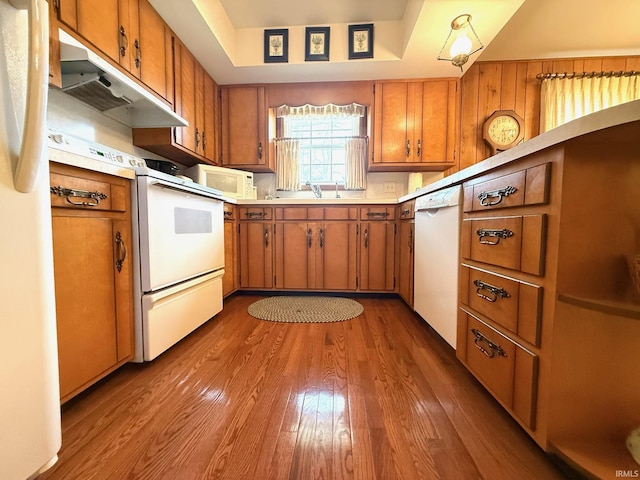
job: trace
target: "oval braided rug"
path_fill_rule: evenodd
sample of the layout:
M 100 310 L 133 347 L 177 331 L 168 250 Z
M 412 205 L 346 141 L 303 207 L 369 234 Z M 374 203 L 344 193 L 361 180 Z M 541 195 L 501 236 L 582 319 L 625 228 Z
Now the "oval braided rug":
M 264 320 L 282 322 L 301 323 L 334 322 L 347 320 L 359 316 L 363 311 L 363 306 L 358 302 L 347 298 L 314 296 L 274 296 L 259 300 L 248 306 L 248 313 L 253 317 Z

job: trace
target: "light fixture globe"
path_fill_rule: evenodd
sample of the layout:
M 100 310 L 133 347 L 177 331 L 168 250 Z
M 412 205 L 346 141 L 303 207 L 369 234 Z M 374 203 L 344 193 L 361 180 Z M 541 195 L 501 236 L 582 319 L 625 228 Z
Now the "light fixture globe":
M 483 48 L 483 45 L 476 33 L 471 24 L 471 15 L 467 14 L 463 14 L 454 18 L 451 23 L 451 30 L 438 56 L 438 60 L 450 61 L 454 66 L 458 67 L 462 70 L 462 66 L 467 63 L 471 55 Z M 443 56 L 443 52 L 449 52 L 449 57 Z

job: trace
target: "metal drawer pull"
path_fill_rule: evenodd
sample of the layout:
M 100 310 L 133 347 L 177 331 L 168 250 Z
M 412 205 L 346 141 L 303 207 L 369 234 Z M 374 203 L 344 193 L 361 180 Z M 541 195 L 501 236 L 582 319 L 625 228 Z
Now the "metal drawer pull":
M 407 159 L 410 155 L 410 140 L 406 140 L 406 148 L 405 146 L 406 154 Z
M 268 228 L 265 228 L 264 230 L 265 248 L 268 248 L 269 244 L 269 232 Z
M 507 291 L 503 289 L 486 283 L 477 279 L 472 282 L 477 287 L 476 294 L 477 296 L 486 300 L 490 302 L 496 302 L 498 298 L 510 298 L 511 296 Z M 486 291 L 489 293 L 482 293 Z
M 233 212 L 231 211 L 224 211 L 224 219 L 233 219 Z
M 320 248 L 323 248 L 324 246 L 324 230 L 322 229 L 320 229 L 319 234 L 320 234 L 319 243 Z
M 406 209 L 401 211 L 401 218 L 404 218 L 409 215 L 411 211 L 410 209 Z
M 471 329 L 471 330 L 475 337 L 474 342 L 475 346 L 484 353 L 487 357 L 492 358 L 497 354 L 500 356 L 507 357 L 506 352 L 499 345 L 492 342 L 477 329 Z M 488 349 L 479 343 L 482 342 L 487 345 Z
M 365 229 L 364 232 L 364 247 L 367 248 L 368 248 L 369 242 L 368 229 Z
M 492 206 L 500 204 L 504 197 L 506 197 L 516 192 L 518 189 L 512 186 L 507 186 L 507 187 L 497 190 L 486 192 L 482 192 L 477 196 L 480 201 L 480 205 L 485 206 Z M 487 202 L 484 202 L 489 199 L 492 199 Z
M 312 230 L 313 229 L 309 228 L 307 230 L 307 244 L 308 248 L 311 248 L 312 246 Z
M 135 62 L 135 67 L 139 69 L 141 65 L 141 57 L 142 57 L 141 53 L 140 44 L 137 38 L 134 42 L 134 46 L 136 53 L 135 52 L 135 57 L 134 64 Z
M 265 214 L 264 212 L 246 212 L 246 216 L 250 219 L 260 219 L 264 218 Z
M 126 258 L 127 252 L 126 248 L 122 239 L 121 232 L 117 231 L 115 236 L 116 252 L 116 267 L 118 272 L 121 272 L 124 262 Z
M 262 142 L 259 142 L 258 147 L 257 153 L 258 157 L 258 159 L 262 159 L 263 155 L 263 149 Z
M 421 151 L 422 147 L 421 143 L 421 139 L 418 139 L 417 144 L 417 148 L 416 157 L 421 157 Z
M 367 212 L 367 217 L 378 217 L 385 218 L 390 214 L 387 212 Z
M 500 243 L 500 238 L 505 239 L 510 237 L 514 235 L 514 232 L 505 228 L 506 229 L 478 229 L 476 232 L 479 238 L 479 243 L 487 245 L 496 245 Z
M 71 189 L 60 186 L 50 187 L 50 193 L 63 197 L 66 197 L 68 203 L 79 206 L 95 206 L 99 205 L 100 201 L 108 198 L 107 195 L 98 191 L 93 192 Z M 89 201 L 73 201 L 72 198 L 86 198 L 91 200 Z
M 120 43 L 119 47 L 120 56 L 124 57 L 126 54 L 126 50 L 128 46 L 128 38 L 126 34 L 125 30 L 123 26 L 120 26 L 119 32 L 120 36 Z

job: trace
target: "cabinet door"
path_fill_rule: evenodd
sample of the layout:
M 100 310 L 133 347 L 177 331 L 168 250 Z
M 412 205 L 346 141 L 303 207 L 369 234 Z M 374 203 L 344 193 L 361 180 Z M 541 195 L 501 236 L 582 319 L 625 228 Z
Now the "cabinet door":
M 177 103 L 176 107 L 179 111 L 181 116 L 189 122 L 189 127 L 176 127 L 176 142 L 191 151 L 196 152 L 196 101 L 195 59 L 186 47 L 181 42 L 176 42 L 175 52 L 179 50 L 179 57 L 177 54 L 175 61 L 176 91 L 179 86 L 179 104 Z
M 398 258 L 398 292 L 408 305 L 413 306 L 413 301 L 414 255 L 413 251 L 414 243 L 414 222 L 403 221 L 399 223 L 398 241 L 399 243 L 398 249 L 399 253 Z
M 225 272 L 222 280 L 223 296 L 226 297 L 237 289 L 237 273 L 236 269 L 237 255 L 237 222 L 233 220 L 225 220 L 224 227 L 225 263 Z
M 383 290 L 393 291 L 394 285 L 395 224 L 384 221 L 377 222 L 361 223 L 360 228 L 361 235 L 360 276 L 361 281 L 359 286 L 361 290 Z
M 352 222 L 329 222 L 321 225 L 318 231 L 317 250 L 321 255 L 316 255 L 316 283 L 313 287 L 331 290 L 355 290 L 357 274 L 357 225 Z
M 269 146 L 267 142 L 267 132 L 265 87 L 232 87 L 222 89 L 221 94 L 222 103 L 221 108 L 222 160 L 225 166 L 244 168 L 255 171 L 274 171 L 269 161 Z
M 375 83 L 374 134 L 374 162 L 378 163 L 391 162 L 404 162 L 407 158 L 407 124 L 408 92 L 407 83 L 403 82 L 392 83 Z
M 217 136 L 215 126 L 216 111 L 217 87 L 214 81 L 208 74 L 204 73 L 203 82 L 203 113 L 204 117 L 202 125 L 203 130 L 202 135 L 203 155 L 214 163 L 217 163 L 218 158 L 217 151 Z
M 455 138 L 455 129 L 457 112 L 456 108 L 457 84 L 456 80 L 425 81 L 422 86 L 422 99 L 421 122 L 420 143 L 418 161 L 425 163 L 432 162 L 453 162 L 454 158 Z
M 273 237 L 271 229 L 271 224 L 263 222 L 244 222 L 240 224 L 239 242 L 240 250 L 240 286 L 243 288 L 272 288 L 273 284 L 273 269 L 272 265 Z
M 57 324 L 61 397 L 63 399 L 118 362 L 116 310 L 116 287 L 114 279 L 114 225 L 110 218 L 86 218 L 53 214 L 52 222 Z
M 148 2 L 148 0 L 138 0 L 139 36 L 138 46 L 134 43 L 134 62 L 131 72 L 136 72 L 142 82 L 168 101 L 173 102 L 173 84 L 171 44 L 171 37 L 170 32 L 164 21 Z
M 313 224 L 305 222 L 298 223 L 282 223 L 276 224 L 276 253 L 275 257 L 276 269 L 276 288 L 297 289 L 306 289 L 313 280 L 313 263 L 315 244 Z

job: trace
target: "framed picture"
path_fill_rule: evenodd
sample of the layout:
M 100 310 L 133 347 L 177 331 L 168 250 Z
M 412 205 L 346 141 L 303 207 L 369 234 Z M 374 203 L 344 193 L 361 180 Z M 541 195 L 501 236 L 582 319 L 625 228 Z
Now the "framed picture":
M 374 35 L 373 24 L 348 25 L 348 49 L 349 47 L 348 58 L 350 59 L 373 58 Z
M 288 29 L 272 29 L 264 31 L 264 63 L 288 63 Z
M 330 27 L 306 27 L 305 48 L 305 61 L 329 61 L 330 33 Z

